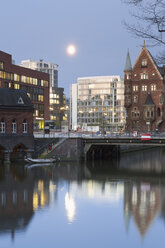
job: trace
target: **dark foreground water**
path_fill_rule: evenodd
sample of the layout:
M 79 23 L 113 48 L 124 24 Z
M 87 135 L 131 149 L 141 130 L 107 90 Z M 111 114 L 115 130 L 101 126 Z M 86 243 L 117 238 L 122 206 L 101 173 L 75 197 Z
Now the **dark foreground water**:
M 157 247 L 160 248 L 165 246 L 165 150 L 159 149 L 126 154 L 115 161 L 102 161 L 95 163 L 90 162 L 87 164 L 65 163 L 54 166 L 33 166 L 28 168 L 22 165 L 16 164 L 7 168 L 0 166 L 0 248 L 31 248 L 35 247 L 60 248 L 79 248 L 83 247 L 116 248 L 124 247 L 129 248 L 144 247 L 153 248 Z

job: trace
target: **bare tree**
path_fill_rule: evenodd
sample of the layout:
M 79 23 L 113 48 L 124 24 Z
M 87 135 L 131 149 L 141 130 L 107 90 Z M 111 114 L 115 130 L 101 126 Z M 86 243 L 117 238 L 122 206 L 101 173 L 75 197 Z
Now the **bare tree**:
M 150 45 L 157 46 L 165 45 L 165 0 L 149 0 L 151 1 L 143 0 L 125 0 L 124 2 L 130 6 L 131 10 L 130 15 L 131 13 L 131 15 L 135 21 L 133 24 L 129 24 L 129 23 L 125 21 L 124 24 L 126 27 L 128 31 L 132 33 L 138 37 L 140 37 L 150 41 Z M 164 52 L 160 54 L 159 59 L 157 60 L 160 64 L 165 62 L 165 50 Z

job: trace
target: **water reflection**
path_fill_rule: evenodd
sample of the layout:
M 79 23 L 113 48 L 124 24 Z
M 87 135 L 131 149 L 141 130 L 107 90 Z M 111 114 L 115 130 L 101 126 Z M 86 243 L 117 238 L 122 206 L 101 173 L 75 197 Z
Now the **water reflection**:
M 85 207 L 88 217 L 88 209 L 93 204 L 92 214 L 95 214 L 95 209 L 98 205 L 103 218 L 105 209 L 109 209 L 113 206 L 120 208 L 122 213 L 120 220 L 120 225 L 124 225 L 127 232 L 132 229 L 131 220 L 133 220 L 140 235 L 144 238 L 156 219 L 165 220 L 165 180 L 164 176 L 165 168 L 165 154 L 163 149 L 156 149 L 143 152 L 131 153 L 123 155 L 115 161 L 101 161 L 96 163 L 90 162 L 86 164 L 69 163 L 61 164 L 54 166 L 47 166 L 27 168 L 23 166 L 14 165 L 7 168 L 2 166 L 0 169 L 0 234 L 10 233 L 13 240 L 18 232 L 27 232 L 29 225 L 33 219 L 34 224 L 37 212 L 41 214 L 46 211 L 50 214 L 51 209 L 66 217 L 68 223 L 72 224 L 81 223 L 81 206 L 85 205 Z M 60 220 L 64 226 L 65 218 L 60 217 Z M 48 228 L 50 223 L 45 223 L 45 227 Z M 53 223 L 53 225 L 58 225 L 58 223 Z M 77 224 L 77 230 L 80 225 Z M 97 213 L 95 217 L 97 220 Z M 89 210 L 89 216 L 91 215 Z
M 73 222 L 74 218 L 75 218 L 76 210 L 76 205 L 73 195 L 68 192 L 67 192 L 65 196 L 65 206 L 66 212 L 68 219 L 69 222 Z
M 163 186 L 160 187 L 154 184 L 148 182 L 144 182 L 138 183 L 136 184 L 131 182 L 127 182 L 124 186 L 124 211 L 126 227 L 128 230 L 129 226 L 129 221 L 132 216 L 134 220 L 139 231 L 142 236 L 144 236 L 150 226 L 158 214 L 161 213 L 163 205 L 163 199 L 164 197 L 162 193 Z

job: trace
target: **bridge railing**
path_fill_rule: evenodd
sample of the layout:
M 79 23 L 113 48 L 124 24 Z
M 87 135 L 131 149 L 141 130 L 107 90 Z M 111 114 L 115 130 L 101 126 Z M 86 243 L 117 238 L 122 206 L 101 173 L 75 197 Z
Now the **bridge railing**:
M 118 138 L 116 137 L 123 138 L 121 137 L 125 138 L 129 137 L 134 138 L 140 138 L 142 134 L 142 132 L 137 133 L 137 135 L 136 136 L 133 132 L 129 132 L 121 133 L 111 132 L 103 134 L 98 133 L 92 133 L 74 132 L 50 132 L 49 134 L 45 134 L 41 131 L 42 132 L 34 132 L 34 137 L 37 138 L 70 138 L 75 137 L 96 138 L 108 138 L 106 137 Z M 165 132 L 148 132 L 151 134 L 151 138 L 165 138 Z

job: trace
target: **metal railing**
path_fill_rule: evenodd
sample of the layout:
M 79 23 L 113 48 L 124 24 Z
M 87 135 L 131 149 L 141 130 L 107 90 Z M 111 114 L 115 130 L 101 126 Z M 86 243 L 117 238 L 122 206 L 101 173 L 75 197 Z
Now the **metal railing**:
M 100 133 L 95 133 L 89 132 L 91 133 L 83 132 L 50 132 L 49 134 L 45 134 L 41 131 L 42 132 L 34 132 L 34 137 L 37 138 L 71 138 L 75 137 L 96 138 L 105 138 L 109 137 L 116 138 L 135 138 L 140 138 L 142 134 L 147 132 L 140 132 L 136 135 L 132 132 L 119 133 L 117 132 L 108 132 L 104 134 Z M 151 138 L 158 138 L 165 139 L 165 132 L 148 132 L 151 134 Z

